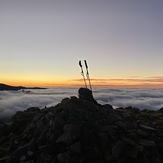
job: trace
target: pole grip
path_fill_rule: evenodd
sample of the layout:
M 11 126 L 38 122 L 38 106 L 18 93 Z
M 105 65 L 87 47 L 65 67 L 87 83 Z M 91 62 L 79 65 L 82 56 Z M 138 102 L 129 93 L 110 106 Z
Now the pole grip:
M 88 68 L 86 60 L 84 60 L 86 68 L 87 70 Z
M 82 67 L 81 61 L 79 61 L 79 66 Z

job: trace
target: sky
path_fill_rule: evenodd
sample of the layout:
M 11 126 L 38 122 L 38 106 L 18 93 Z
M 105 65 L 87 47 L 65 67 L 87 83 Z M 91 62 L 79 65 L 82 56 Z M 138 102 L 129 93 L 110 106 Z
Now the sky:
M 163 66 L 163 44 L 163 1 L 161 0 L 71 0 L 0 0 L 0 83 L 4 83 L 12 85 L 21 85 L 26 86 L 31 85 L 35 86 L 39 85 L 43 86 L 64 85 L 84 85 L 81 74 L 81 71 L 78 63 L 81 59 L 83 65 L 84 73 L 86 73 L 83 60 L 87 60 L 90 78 L 93 85 L 98 85 L 114 87 L 163 87 L 163 76 L 162 72 Z

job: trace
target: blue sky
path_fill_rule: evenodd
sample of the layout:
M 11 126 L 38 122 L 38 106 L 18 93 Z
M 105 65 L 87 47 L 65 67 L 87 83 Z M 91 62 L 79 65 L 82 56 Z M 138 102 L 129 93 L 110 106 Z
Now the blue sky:
M 0 2 L 0 20 L 1 24 L 0 29 L 0 71 L 1 77 L 0 82 L 4 82 L 10 84 L 38 85 L 73 84 L 81 79 L 78 61 L 86 59 L 89 65 L 90 75 L 99 85 L 102 80 L 107 85 L 113 85 L 117 80 L 120 82 L 114 84 L 134 85 L 147 85 L 153 83 L 161 85 L 163 77 L 162 72 L 163 66 L 162 62 L 163 58 L 162 51 L 163 53 L 163 17 L 163 1 L 159 0 L 154 1 L 152 0 L 63 0 L 59 1 L 55 0 L 23 0 L 6 0 Z M 128 81 L 133 78 L 136 83 L 124 83 L 123 80 Z M 110 83 L 111 80 L 115 82 Z

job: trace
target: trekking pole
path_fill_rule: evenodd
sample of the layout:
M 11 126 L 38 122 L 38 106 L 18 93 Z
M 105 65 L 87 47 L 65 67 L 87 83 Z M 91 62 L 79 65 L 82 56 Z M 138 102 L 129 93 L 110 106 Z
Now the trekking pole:
M 82 66 L 81 61 L 79 61 L 79 65 L 81 68 L 81 76 L 82 74 L 84 81 L 86 89 L 87 87 L 86 80 L 84 74 Z
M 88 66 L 86 60 L 84 60 L 85 64 L 85 65 L 87 72 L 86 77 L 87 75 L 87 79 L 89 82 L 90 89 L 92 92 L 92 89 L 90 79 L 88 70 Z

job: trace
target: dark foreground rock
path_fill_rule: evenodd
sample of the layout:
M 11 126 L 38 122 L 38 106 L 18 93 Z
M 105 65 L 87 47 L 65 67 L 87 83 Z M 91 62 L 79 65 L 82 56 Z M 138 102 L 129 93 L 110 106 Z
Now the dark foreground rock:
M 96 102 L 82 98 L 72 97 L 63 99 L 59 104 L 54 107 L 46 108 L 41 110 L 37 108 L 31 108 L 23 112 L 18 112 L 6 123 L 0 123 L 0 163 L 48 163 L 159 163 L 163 162 L 163 110 L 161 109 L 157 111 L 144 110 L 140 111 L 139 109 L 130 107 L 113 109 L 111 105 L 108 104 L 104 105 L 96 104 Z

